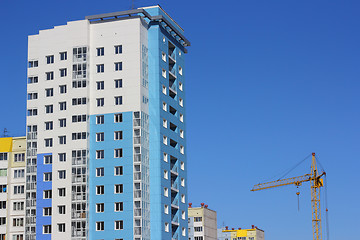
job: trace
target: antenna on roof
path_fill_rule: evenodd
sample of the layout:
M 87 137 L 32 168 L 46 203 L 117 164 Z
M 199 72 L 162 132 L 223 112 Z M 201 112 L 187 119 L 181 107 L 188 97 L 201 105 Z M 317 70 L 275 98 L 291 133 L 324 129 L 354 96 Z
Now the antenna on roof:
M 7 128 L 4 128 L 3 133 L 3 137 L 7 137 L 7 132 L 8 132 Z
M 132 0 L 131 9 L 134 9 L 135 7 L 135 0 Z

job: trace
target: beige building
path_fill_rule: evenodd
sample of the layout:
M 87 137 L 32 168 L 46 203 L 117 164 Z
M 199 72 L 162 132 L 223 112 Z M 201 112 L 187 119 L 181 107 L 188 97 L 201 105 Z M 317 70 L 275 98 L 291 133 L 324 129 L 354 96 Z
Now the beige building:
M 3 240 L 7 239 L 16 240 L 24 240 L 25 220 L 25 176 L 26 142 L 26 137 L 7 137 L 5 138 L 0 138 L 0 239 Z
M 209 209 L 208 206 L 201 202 L 201 207 L 192 207 L 192 203 L 189 203 L 188 214 L 188 232 L 189 240 L 217 240 L 217 215 L 216 211 Z

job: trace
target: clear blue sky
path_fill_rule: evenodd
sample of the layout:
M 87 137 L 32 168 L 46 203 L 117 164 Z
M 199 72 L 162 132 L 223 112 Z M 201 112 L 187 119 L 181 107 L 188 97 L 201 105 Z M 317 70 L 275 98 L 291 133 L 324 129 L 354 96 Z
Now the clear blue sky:
M 136 6 L 160 4 L 185 30 L 186 36 L 192 43 L 187 56 L 186 77 L 187 105 L 188 173 L 189 201 L 198 206 L 202 201 L 218 212 L 218 225 L 226 224 L 230 227 L 249 227 L 253 224 L 265 230 L 267 240 L 295 240 L 312 239 L 311 220 L 310 189 L 308 182 L 301 187 L 300 211 L 297 210 L 296 188 L 292 186 L 254 193 L 249 191 L 253 184 L 266 180 L 294 165 L 313 151 L 317 153 L 328 175 L 328 193 L 330 224 L 330 235 L 332 239 L 358 239 L 359 216 L 360 212 L 358 187 L 360 163 L 360 116 L 359 111 L 360 67 L 359 1 L 338 0 L 268 1 L 263 0 L 197 1 L 192 0 L 172 1 L 152 1 L 138 0 Z M 0 0 L 1 24 L 0 93 L 0 129 L 7 128 L 12 135 L 25 135 L 27 35 L 73 20 L 83 19 L 87 15 L 125 10 L 131 6 L 131 1 L 92 1 L 43 1 L 10 1 Z M 310 165 L 309 161 L 288 176 L 307 173 Z

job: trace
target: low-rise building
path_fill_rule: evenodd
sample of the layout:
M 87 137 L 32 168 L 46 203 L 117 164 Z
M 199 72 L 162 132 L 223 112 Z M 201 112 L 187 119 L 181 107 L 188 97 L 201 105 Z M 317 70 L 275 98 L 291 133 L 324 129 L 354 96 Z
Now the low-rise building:
M 0 239 L 2 240 L 9 239 L 20 240 L 24 239 L 25 222 L 25 176 L 26 142 L 26 137 L 7 137 L 5 138 L 0 138 Z
M 189 240 L 217 240 L 217 215 L 216 211 L 209 209 L 208 206 L 201 202 L 201 207 L 192 207 L 192 203 L 189 203 L 188 214 L 188 232 Z
M 265 239 L 264 235 L 264 231 L 253 225 L 251 229 L 242 229 L 240 228 L 236 229 L 232 228 L 231 230 L 226 227 L 224 228 L 218 229 L 217 234 L 217 240 L 263 240 Z

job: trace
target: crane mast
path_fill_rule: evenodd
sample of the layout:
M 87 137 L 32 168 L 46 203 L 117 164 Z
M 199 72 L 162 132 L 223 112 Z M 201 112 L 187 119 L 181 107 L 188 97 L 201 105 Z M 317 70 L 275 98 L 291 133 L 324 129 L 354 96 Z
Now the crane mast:
M 270 182 L 262 183 L 255 185 L 251 191 L 257 191 L 272 188 L 289 185 L 294 184 L 292 185 L 300 186 L 304 182 L 309 182 L 310 180 L 311 186 L 311 194 L 312 216 L 313 240 L 322 240 L 321 216 L 320 199 L 320 189 L 323 185 L 323 179 L 320 178 L 326 174 L 324 171 L 320 174 L 318 173 L 315 155 L 315 153 L 312 153 L 311 173 L 296 177 L 288 178 Z

